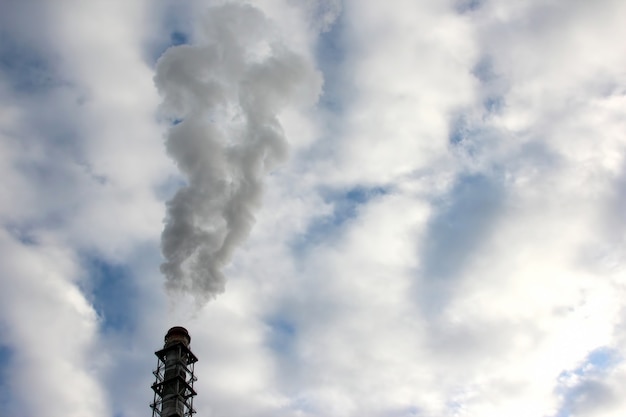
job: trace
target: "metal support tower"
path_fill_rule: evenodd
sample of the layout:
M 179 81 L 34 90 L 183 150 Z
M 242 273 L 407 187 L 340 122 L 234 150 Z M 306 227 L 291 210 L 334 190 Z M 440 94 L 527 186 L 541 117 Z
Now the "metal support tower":
M 164 348 L 154 353 L 158 359 L 156 369 L 153 373 L 157 379 L 152 386 L 154 393 L 154 399 L 151 405 L 153 417 L 191 417 L 196 412 L 193 408 L 193 397 L 197 394 L 192 385 L 197 379 L 194 375 L 194 365 L 198 360 L 189 347 L 191 339 L 187 330 L 182 327 L 172 327 L 165 336 Z

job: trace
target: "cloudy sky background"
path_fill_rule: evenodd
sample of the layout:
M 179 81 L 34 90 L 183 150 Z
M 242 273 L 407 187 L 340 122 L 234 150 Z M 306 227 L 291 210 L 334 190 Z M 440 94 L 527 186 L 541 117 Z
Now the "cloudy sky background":
M 241 2 L 153 0 L 79 2 L 0 0 L 0 416 L 129 417 L 149 414 L 154 353 L 171 324 L 189 328 L 197 363 L 198 416 L 383 417 L 621 417 L 626 409 L 626 48 L 626 3 L 620 0 L 577 1 L 535 0 L 391 0 L 258 0 L 243 8 Z M 208 251 L 224 240 L 230 213 L 236 226 L 231 248 L 215 257 L 226 279 L 226 292 L 218 286 L 168 285 L 160 269 L 166 203 L 196 175 L 202 185 L 198 204 L 200 227 L 210 231 Z M 254 186 L 248 195 L 229 205 L 227 195 L 212 192 L 222 184 Z M 226 59 L 235 44 L 249 48 Z M 272 127 L 261 139 L 249 133 Z M 168 61 L 180 71 L 164 71 Z M 222 132 L 210 137 L 203 128 Z

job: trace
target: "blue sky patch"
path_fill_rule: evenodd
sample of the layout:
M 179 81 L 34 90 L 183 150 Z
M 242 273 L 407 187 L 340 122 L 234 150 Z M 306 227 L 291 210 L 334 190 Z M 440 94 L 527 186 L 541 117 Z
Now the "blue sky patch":
M 178 30 L 174 30 L 170 35 L 170 46 L 176 46 L 185 44 L 189 44 L 189 38 L 188 34 Z
M 615 400 L 615 394 L 603 380 L 609 371 L 623 360 L 619 352 L 607 347 L 601 347 L 590 352 L 582 363 L 576 369 L 563 371 L 559 377 L 560 387 L 556 390 L 563 398 L 562 404 L 558 412 L 554 417 L 567 417 L 579 414 L 580 411 L 593 409 L 599 405 L 605 405 Z M 576 380 L 573 386 L 568 382 L 572 379 Z
M 495 96 L 488 96 L 483 101 L 483 106 L 486 111 L 490 113 L 496 113 L 501 111 L 504 107 L 505 101 L 503 97 Z
M 448 140 L 451 145 L 458 145 L 462 143 L 469 136 L 470 132 L 466 118 L 462 116 L 457 116 L 452 122 L 450 127 L 450 131 L 449 135 Z
M 467 263 L 480 248 L 482 243 L 493 231 L 496 220 L 499 216 L 506 196 L 504 186 L 495 179 L 480 175 L 466 175 L 458 178 L 457 183 L 444 199 L 438 203 L 438 209 L 429 223 L 421 256 L 423 284 L 420 288 L 419 303 L 428 312 L 436 306 L 439 310 L 445 305 L 463 270 Z
M 148 47 L 148 54 L 150 59 L 150 63 L 154 66 L 158 60 L 168 48 L 182 45 L 186 45 L 190 43 L 190 39 L 189 35 L 179 30 L 175 30 L 171 32 L 168 40 L 162 40 L 158 42 L 153 42 L 153 44 Z
M 448 135 L 448 142 L 453 151 L 459 153 L 469 160 L 480 160 L 491 154 L 494 147 L 498 146 L 498 143 L 502 141 L 503 136 L 511 134 L 508 132 L 502 132 L 492 127 L 477 123 L 465 114 L 459 114 L 451 119 Z
M 438 212 L 429 224 L 424 257 L 424 273 L 431 279 L 450 279 L 455 277 L 475 250 L 480 246 L 480 242 L 491 232 L 494 225 L 494 221 L 499 213 L 505 196 L 503 185 L 491 178 L 479 175 L 469 175 L 460 177 L 446 200 L 440 202 Z
M 597 371 L 606 370 L 616 365 L 621 362 L 621 358 L 619 354 L 616 350 L 606 347 L 602 347 L 595 350 L 590 353 L 587 358 L 586 363 L 590 365 Z
M 84 261 L 88 269 L 93 287 L 87 291 L 87 297 L 90 297 L 94 307 L 102 319 L 102 331 L 120 331 L 133 326 L 133 317 L 137 317 L 135 303 L 137 296 L 137 290 L 133 284 L 130 274 L 126 267 L 112 263 L 96 257 L 89 257 Z
M 449 128 L 448 139 L 448 143 L 458 151 L 460 151 L 472 158 L 478 158 L 484 151 L 485 147 L 489 145 L 493 140 L 495 132 L 487 130 L 482 126 L 475 126 L 466 115 L 461 114 L 454 117 Z
M 342 225 L 358 216 L 359 207 L 371 201 L 372 199 L 381 197 L 389 193 L 389 189 L 381 186 L 371 187 L 362 187 L 358 186 L 347 190 L 337 191 L 327 191 L 324 193 L 325 201 L 333 205 L 333 211 L 330 215 L 316 218 L 310 223 L 306 233 L 298 237 L 297 241 L 291 244 L 297 251 L 311 245 L 315 245 L 335 235 Z
M 3 344 L 4 336 L 1 332 L 0 334 L 0 403 L 3 407 L 7 404 L 11 404 L 11 385 L 9 382 L 9 376 L 8 372 L 9 368 L 9 364 L 12 362 L 14 354 L 12 349 L 8 346 Z
M 297 331 L 295 324 L 283 317 L 274 317 L 265 322 L 271 327 L 268 343 L 269 347 L 273 350 L 284 354 L 291 351 L 293 340 L 295 339 Z
M 17 224 L 9 224 L 5 226 L 5 230 L 14 238 L 21 243 L 26 246 L 31 246 L 36 244 L 37 240 L 32 228 L 25 225 Z
M 472 12 L 480 8 L 483 2 L 482 0 L 457 0 L 455 4 L 455 8 L 457 12 L 463 14 Z
M 471 73 L 482 83 L 484 88 L 483 91 L 484 97 L 482 101 L 484 111 L 488 113 L 496 113 L 502 110 L 505 104 L 505 95 L 507 88 L 504 78 L 497 73 L 495 67 L 493 60 L 490 56 L 483 56 L 476 64 Z
M 164 8 L 161 16 L 159 20 L 162 30 L 158 31 L 158 38 L 148 39 L 145 45 L 145 50 L 144 55 L 150 64 L 154 66 L 163 53 L 169 48 L 175 46 L 191 44 L 192 33 L 188 32 L 192 25 L 192 11 L 190 6 L 183 4 Z
M 341 226 L 345 222 L 358 216 L 358 210 L 359 206 L 366 204 L 373 199 L 388 194 L 389 190 L 384 187 L 379 186 L 377 187 L 357 187 L 337 193 L 333 192 L 327 195 L 326 201 L 332 203 L 334 206 L 332 217 L 328 220 L 330 224 L 335 227 Z
M 8 81 L 10 86 L 15 92 L 23 94 L 31 94 L 60 85 L 60 83 L 48 59 L 41 54 L 26 45 L 8 37 L 3 36 L 0 31 L 0 72 Z
M 319 105 L 332 111 L 334 115 L 340 114 L 345 107 L 345 90 L 351 85 L 344 71 L 344 65 L 348 51 L 343 34 L 344 30 L 344 22 L 341 14 L 335 21 L 331 29 L 321 34 L 315 51 L 319 68 L 322 72 L 324 77 L 324 82 L 323 91 L 319 101 Z
M 494 81 L 497 77 L 497 75 L 494 66 L 493 59 L 489 56 L 482 56 L 478 61 L 472 70 L 472 74 L 480 81 L 483 83 L 488 83 Z

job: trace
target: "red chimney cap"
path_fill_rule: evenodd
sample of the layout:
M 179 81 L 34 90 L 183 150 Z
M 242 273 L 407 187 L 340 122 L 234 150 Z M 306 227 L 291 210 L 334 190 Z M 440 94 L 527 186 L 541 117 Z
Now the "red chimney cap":
M 191 338 L 188 331 L 184 327 L 178 326 L 170 328 L 165 337 L 165 346 L 178 342 L 182 342 L 185 346 L 189 346 Z

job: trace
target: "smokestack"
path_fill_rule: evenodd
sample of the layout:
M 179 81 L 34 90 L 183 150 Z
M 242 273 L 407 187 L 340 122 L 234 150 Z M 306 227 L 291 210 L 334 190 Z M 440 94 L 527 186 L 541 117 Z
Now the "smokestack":
M 198 359 L 191 351 L 189 346 L 191 338 L 187 330 L 179 326 L 170 328 L 165 337 L 163 349 L 154 353 L 158 357 L 157 368 L 153 373 L 157 379 L 152 386 L 154 393 L 154 399 L 151 405 L 153 412 L 152 417 L 190 417 L 196 412 L 193 408 L 193 398 L 196 394 L 193 388 L 193 384 L 197 379 L 194 375 L 194 365 Z

